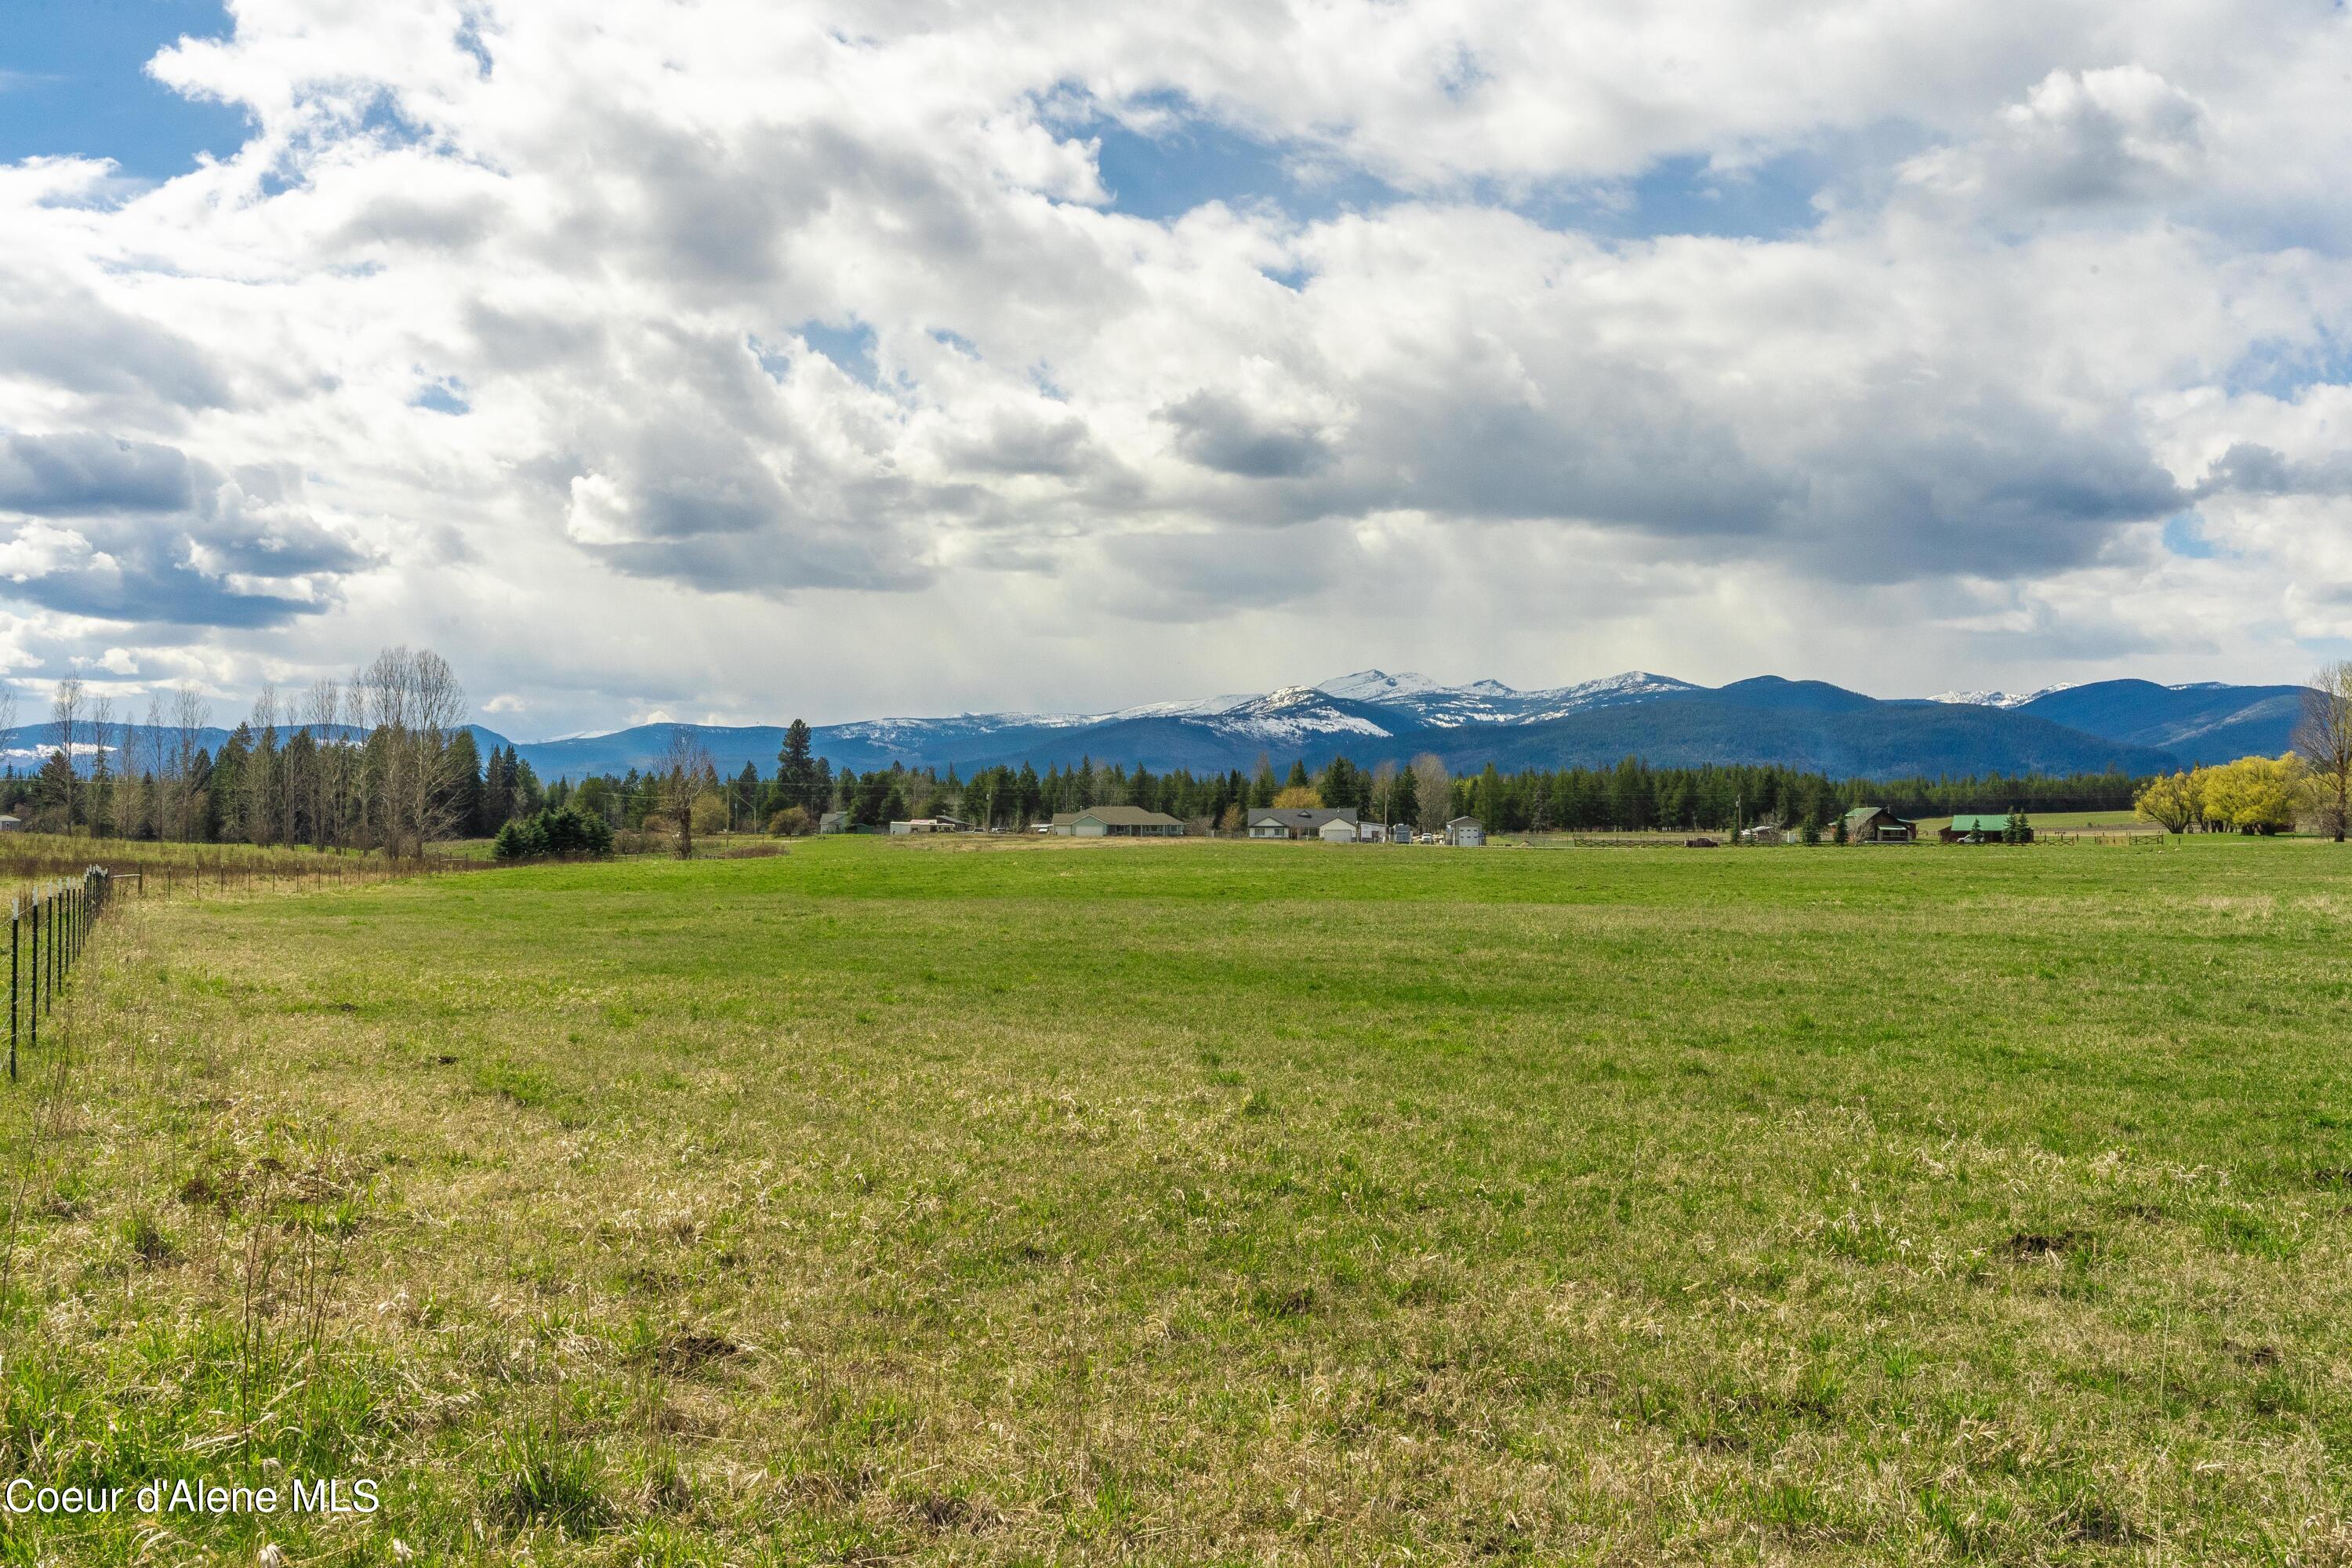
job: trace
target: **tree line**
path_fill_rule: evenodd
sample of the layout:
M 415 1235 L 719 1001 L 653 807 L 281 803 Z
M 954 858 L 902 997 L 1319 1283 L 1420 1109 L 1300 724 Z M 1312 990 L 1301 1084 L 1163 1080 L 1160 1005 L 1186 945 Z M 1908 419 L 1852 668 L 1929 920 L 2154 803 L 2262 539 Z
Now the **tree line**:
M 143 718 L 118 712 L 110 695 L 90 693 L 76 678 L 59 681 L 52 692 L 47 740 L 36 768 L 9 767 L 0 784 L 0 807 L 32 829 L 109 837 L 368 849 L 404 858 L 477 826 L 462 779 L 479 779 L 463 691 L 447 662 L 432 650 L 387 647 L 347 680 L 323 679 L 291 695 L 267 685 L 216 752 L 203 742 L 214 720 L 210 700 L 193 684 L 150 693 Z M 13 689 L 0 689 L 0 731 L 15 729 L 16 698 Z
M 813 832 L 831 812 L 846 826 L 881 829 L 892 821 L 946 816 L 982 828 L 1017 828 L 1094 805 L 1129 805 L 1163 813 L 1203 828 L 1240 831 L 1250 811 L 1276 805 L 1353 807 L 1362 818 L 1434 830 L 1454 816 L 1476 816 L 1493 831 L 1717 830 L 1758 823 L 1827 828 L 1850 807 L 1868 803 L 1916 817 L 1969 811 L 2126 809 L 2138 781 L 2119 772 L 2057 777 L 2002 775 L 1871 782 L 1773 765 L 1654 767 L 1630 756 L 1612 768 L 1496 769 L 1456 777 L 1433 754 L 1367 766 L 1341 754 L 1314 772 L 1296 759 L 1282 772 L 1264 754 L 1252 770 L 1195 773 L 1083 760 L 1074 766 L 996 765 L 969 773 L 896 763 L 861 773 L 812 755 L 808 726 L 793 721 L 771 775 L 750 764 L 725 778 L 703 758 L 697 785 L 681 795 L 677 763 L 552 785 L 544 799 L 597 813 L 617 828 L 674 827 L 682 812 L 691 831 Z
M 1092 805 L 1134 805 L 1204 827 L 1238 832 L 1252 810 L 1278 805 L 1352 807 L 1364 818 L 1433 830 L 1454 816 L 1475 816 L 1494 831 L 1722 830 L 1759 824 L 1826 830 L 1851 806 L 1874 804 L 1911 817 L 1974 811 L 2117 809 L 2132 805 L 2142 782 L 2121 773 L 1864 780 L 1771 764 L 1658 767 L 1630 756 L 1610 768 L 1486 769 L 1457 777 L 1433 754 L 1363 763 L 1342 754 L 1312 771 L 1299 759 L 1281 770 L 1264 753 L 1250 771 L 1163 771 L 1085 758 L 1074 766 L 997 765 L 970 773 L 894 763 L 861 773 L 814 754 L 810 726 L 795 719 L 770 772 L 751 763 L 724 775 L 689 728 L 677 727 L 666 754 L 644 768 L 543 782 L 510 744 L 483 755 L 464 719 L 463 689 L 438 654 L 397 647 L 343 681 L 322 679 L 292 698 L 268 687 L 214 753 L 200 742 L 212 719 L 209 702 L 191 686 L 151 695 L 143 722 L 128 722 L 71 679 L 58 684 L 40 765 L 0 780 L 0 806 L 37 828 L 125 837 L 364 848 L 412 855 L 436 839 L 503 837 L 501 853 L 602 852 L 614 833 L 665 835 L 688 852 L 696 834 L 814 832 L 833 812 L 843 826 L 879 828 L 895 820 L 949 815 L 974 826 L 1016 828 Z M 0 694 L 0 728 L 9 728 L 11 695 Z

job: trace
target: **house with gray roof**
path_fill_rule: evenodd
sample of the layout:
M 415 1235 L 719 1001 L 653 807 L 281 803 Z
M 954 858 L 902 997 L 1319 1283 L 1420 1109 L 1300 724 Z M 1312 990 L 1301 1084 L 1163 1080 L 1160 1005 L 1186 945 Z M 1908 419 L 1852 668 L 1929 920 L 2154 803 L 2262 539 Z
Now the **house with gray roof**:
M 1252 808 L 1247 816 L 1247 836 L 1253 838 L 1288 839 L 1307 839 L 1319 837 L 1327 823 L 1344 822 L 1352 831 L 1360 817 L 1356 808 Z
M 1101 805 L 1077 811 L 1054 814 L 1050 830 L 1060 837 L 1181 837 L 1186 830 L 1183 823 L 1171 816 L 1130 805 Z

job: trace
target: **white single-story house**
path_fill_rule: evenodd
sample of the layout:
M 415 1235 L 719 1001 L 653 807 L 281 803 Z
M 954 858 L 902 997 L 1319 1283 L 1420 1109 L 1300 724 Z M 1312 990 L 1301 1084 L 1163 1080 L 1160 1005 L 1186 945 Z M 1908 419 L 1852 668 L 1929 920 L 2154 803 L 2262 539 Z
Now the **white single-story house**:
M 894 835 L 910 834 L 959 833 L 971 831 L 969 825 L 952 817 L 941 816 L 933 817 L 891 821 L 888 831 Z
M 1055 814 L 1049 827 L 1055 835 L 1076 837 L 1181 837 L 1186 831 L 1183 822 L 1171 816 L 1130 805 L 1104 805 L 1074 812 Z
M 1358 842 L 1358 825 L 1354 822 L 1335 818 L 1320 825 L 1317 831 L 1317 837 L 1326 843 L 1350 844 Z
M 1456 847 L 1483 847 L 1486 841 L 1486 827 L 1478 818 L 1466 816 L 1449 820 L 1444 826 L 1444 840 L 1447 845 Z
M 1352 832 L 1360 814 L 1353 808 L 1255 808 L 1247 814 L 1247 836 L 1255 838 L 1299 839 L 1320 837 L 1326 824 L 1343 821 Z

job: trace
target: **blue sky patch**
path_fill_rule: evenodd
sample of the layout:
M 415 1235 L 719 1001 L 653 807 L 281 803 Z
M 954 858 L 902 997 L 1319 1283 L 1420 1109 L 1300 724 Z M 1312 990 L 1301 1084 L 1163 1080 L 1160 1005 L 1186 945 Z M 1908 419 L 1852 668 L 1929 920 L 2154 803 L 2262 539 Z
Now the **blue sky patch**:
M 2190 559 L 2213 559 L 2221 553 L 2219 548 L 2204 535 L 2201 515 L 2192 510 L 2176 514 L 2164 523 L 2162 538 L 2166 550 L 2175 556 Z
M 2256 340 L 2225 373 L 2221 384 L 2231 395 L 2257 395 L 2291 402 L 2301 392 L 2311 385 L 2352 384 L 2352 343 L 2328 334 L 2322 329 L 2315 342 L 2294 342 L 2274 338 Z
M 146 62 L 184 36 L 225 37 L 233 29 L 221 0 L 8 0 L 5 24 L 0 26 L 0 163 L 45 154 L 111 158 L 131 176 L 159 181 L 190 171 L 201 152 L 226 158 L 244 143 L 250 126 L 243 109 L 185 99 L 144 72 Z
M 1304 221 L 1394 202 L 1402 194 L 1369 174 L 1328 172 L 1301 151 L 1262 141 L 1197 113 L 1180 99 L 1145 106 L 1165 110 L 1172 119 L 1155 133 L 1144 133 L 1106 115 L 1063 128 L 1066 134 L 1097 140 L 1099 177 L 1111 196 L 1111 210 L 1157 222 L 1173 219 L 1213 201 L 1238 207 L 1268 203 Z
M 877 341 L 873 329 L 867 323 L 852 320 L 846 326 L 833 326 L 818 321 L 804 321 L 793 330 L 812 347 L 846 374 L 870 387 L 877 384 Z
M 470 413 L 471 405 L 465 396 L 463 383 L 454 377 L 444 377 L 425 386 L 410 399 L 412 405 L 447 415 L 463 415 Z

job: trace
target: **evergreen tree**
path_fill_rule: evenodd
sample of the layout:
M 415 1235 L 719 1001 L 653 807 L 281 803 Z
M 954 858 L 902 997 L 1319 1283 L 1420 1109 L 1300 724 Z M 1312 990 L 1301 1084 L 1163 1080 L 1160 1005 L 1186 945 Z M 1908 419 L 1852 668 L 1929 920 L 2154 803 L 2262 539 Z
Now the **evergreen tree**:
M 479 751 L 470 727 L 459 727 L 451 737 L 447 755 L 450 818 L 457 834 L 469 837 L 487 831 L 481 820 L 483 795 Z
M 789 726 L 779 756 L 778 784 L 783 806 L 799 805 L 814 816 L 829 806 L 829 799 L 819 797 L 817 767 L 812 754 L 812 733 L 804 721 L 795 718 Z
M 1413 770 L 1408 767 L 1399 770 L 1392 789 L 1389 807 L 1389 820 L 1411 825 L 1418 821 L 1420 815 L 1417 781 Z

